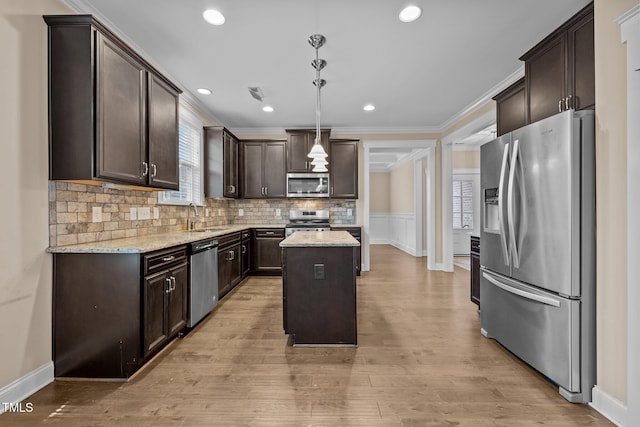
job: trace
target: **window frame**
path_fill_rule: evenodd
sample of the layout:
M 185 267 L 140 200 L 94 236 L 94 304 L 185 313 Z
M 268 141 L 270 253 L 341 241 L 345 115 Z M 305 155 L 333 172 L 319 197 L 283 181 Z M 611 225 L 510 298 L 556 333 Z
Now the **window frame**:
M 451 217 L 453 230 L 474 230 L 476 225 L 475 222 L 475 217 L 476 213 L 474 207 L 475 198 L 473 190 L 473 185 L 474 183 L 472 179 L 459 179 L 453 178 L 451 191 L 452 205 Z M 463 182 L 468 182 L 471 187 L 471 196 L 464 196 L 462 191 Z M 471 211 L 465 211 L 464 209 L 464 198 L 471 198 Z M 471 214 L 471 226 L 465 227 L 463 218 L 465 214 Z M 454 193 L 455 182 L 460 182 L 460 195 L 456 196 Z M 456 214 L 460 214 L 460 227 L 457 227 L 454 220 Z M 455 211 L 455 200 L 460 199 L 460 211 Z
M 184 199 L 172 198 L 172 195 L 183 193 L 182 187 L 179 191 L 163 191 L 158 193 L 158 204 L 163 205 L 169 205 L 186 206 L 192 203 L 198 206 L 204 206 L 205 202 L 204 189 L 204 126 L 202 120 L 195 114 L 183 105 L 179 104 L 179 120 L 178 143 L 182 142 L 180 136 L 181 132 L 180 128 L 184 125 L 189 126 L 191 131 L 199 136 L 197 159 L 199 190 L 196 198 L 196 194 L 195 185 L 191 189 L 192 198 L 189 198 L 188 191 Z M 179 182 L 183 182 L 180 173 L 183 164 L 194 164 L 183 160 L 179 156 L 178 160 L 179 164 Z

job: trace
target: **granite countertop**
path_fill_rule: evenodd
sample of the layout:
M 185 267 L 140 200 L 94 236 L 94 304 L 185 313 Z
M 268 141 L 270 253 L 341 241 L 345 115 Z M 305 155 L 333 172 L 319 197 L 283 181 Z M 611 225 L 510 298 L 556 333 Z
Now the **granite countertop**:
M 324 231 L 310 232 L 297 232 L 288 237 L 280 243 L 280 247 L 339 247 L 360 246 L 360 244 L 351 234 L 346 231 Z
M 55 253 L 144 253 L 189 243 L 213 237 L 216 237 L 231 233 L 254 228 L 284 228 L 286 224 L 246 224 L 242 225 L 228 225 L 218 226 L 198 231 L 181 231 L 118 239 L 65 246 L 49 247 L 46 252 Z

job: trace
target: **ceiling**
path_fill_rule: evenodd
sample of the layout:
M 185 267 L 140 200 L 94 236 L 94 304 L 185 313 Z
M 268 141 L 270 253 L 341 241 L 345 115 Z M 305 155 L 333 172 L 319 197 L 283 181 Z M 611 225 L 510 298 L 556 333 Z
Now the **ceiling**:
M 65 0 L 76 12 L 93 14 L 133 46 L 184 90 L 186 98 L 219 123 L 238 133 L 280 133 L 287 128 L 315 127 L 315 71 L 310 64 L 316 53 L 306 40 L 311 34 L 322 33 L 328 40 L 318 53 L 329 63 L 321 74 L 328 84 L 322 89 L 322 127 L 345 133 L 370 132 L 438 132 L 522 75 L 521 55 L 586 4 L 588 0 L 417 0 L 411 2 L 422 7 L 423 15 L 413 23 L 400 23 L 397 13 L 409 2 L 390 0 L 268 0 Z M 213 7 L 225 14 L 226 24 L 214 27 L 203 20 L 202 12 Z M 259 86 L 265 96 L 261 103 L 248 93 L 249 86 Z M 377 106 L 373 112 L 362 111 L 367 102 Z M 195 92 L 203 86 L 213 93 L 207 96 Z M 261 111 L 265 104 L 276 110 L 269 114 Z

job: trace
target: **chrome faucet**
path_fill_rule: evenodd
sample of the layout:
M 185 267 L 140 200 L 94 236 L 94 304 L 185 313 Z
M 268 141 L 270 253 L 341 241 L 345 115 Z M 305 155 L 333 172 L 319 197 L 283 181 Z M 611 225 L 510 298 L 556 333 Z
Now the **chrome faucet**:
M 191 209 L 188 209 L 191 207 L 193 208 L 195 216 L 197 217 L 199 216 L 197 206 L 193 203 L 189 203 L 188 208 L 187 230 L 192 230 L 196 228 L 196 222 L 192 222 L 190 215 Z

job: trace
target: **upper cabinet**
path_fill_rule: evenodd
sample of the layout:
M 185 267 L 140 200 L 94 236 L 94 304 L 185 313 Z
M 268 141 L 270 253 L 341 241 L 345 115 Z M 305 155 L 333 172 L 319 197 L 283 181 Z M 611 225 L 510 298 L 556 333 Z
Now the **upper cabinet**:
M 204 128 L 205 136 L 204 153 L 205 165 L 204 182 L 205 196 L 215 198 L 223 197 L 236 198 L 240 197 L 239 172 L 239 140 L 229 131 L 225 127 L 213 126 Z
M 525 90 L 525 85 L 524 78 L 522 78 L 492 98 L 496 101 L 497 135 L 499 136 L 526 125 Z
M 358 199 L 358 140 L 331 140 L 329 153 L 330 191 L 330 197 L 335 198 Z
M 243 192 L 242 190 L 243 198 L 282 198 L 286 197 L 286 145 L 284 141 L 242 141 L 241 146 L 243 179 L 242 180 Z
M 527 111 L 527 123 L 532 123 L 568 109 L 593 109 L 595 105 L 594 42 L 593 3 L 591 3 L 519 59 L 525 61 L 525 99 Z
M 49 134 L 50 180 L 106 181 L 175 190 L 179 189 L 178 166 L 178 102 L 180 90 L 92 16 L 88 15 L 60 15 L 43 17 L 48 26 L 49 54 Z
M 315 138 L 316 134 L 315 130 L 287 130 L 287 172 L 298 173 L 312 172 L 313 167 L 311 164 L 312 159 L 308 158 L 307 156 L 315 142 Z M 321 130 L 321 145 L 329 155 L 329 140 L 330 130 Z

